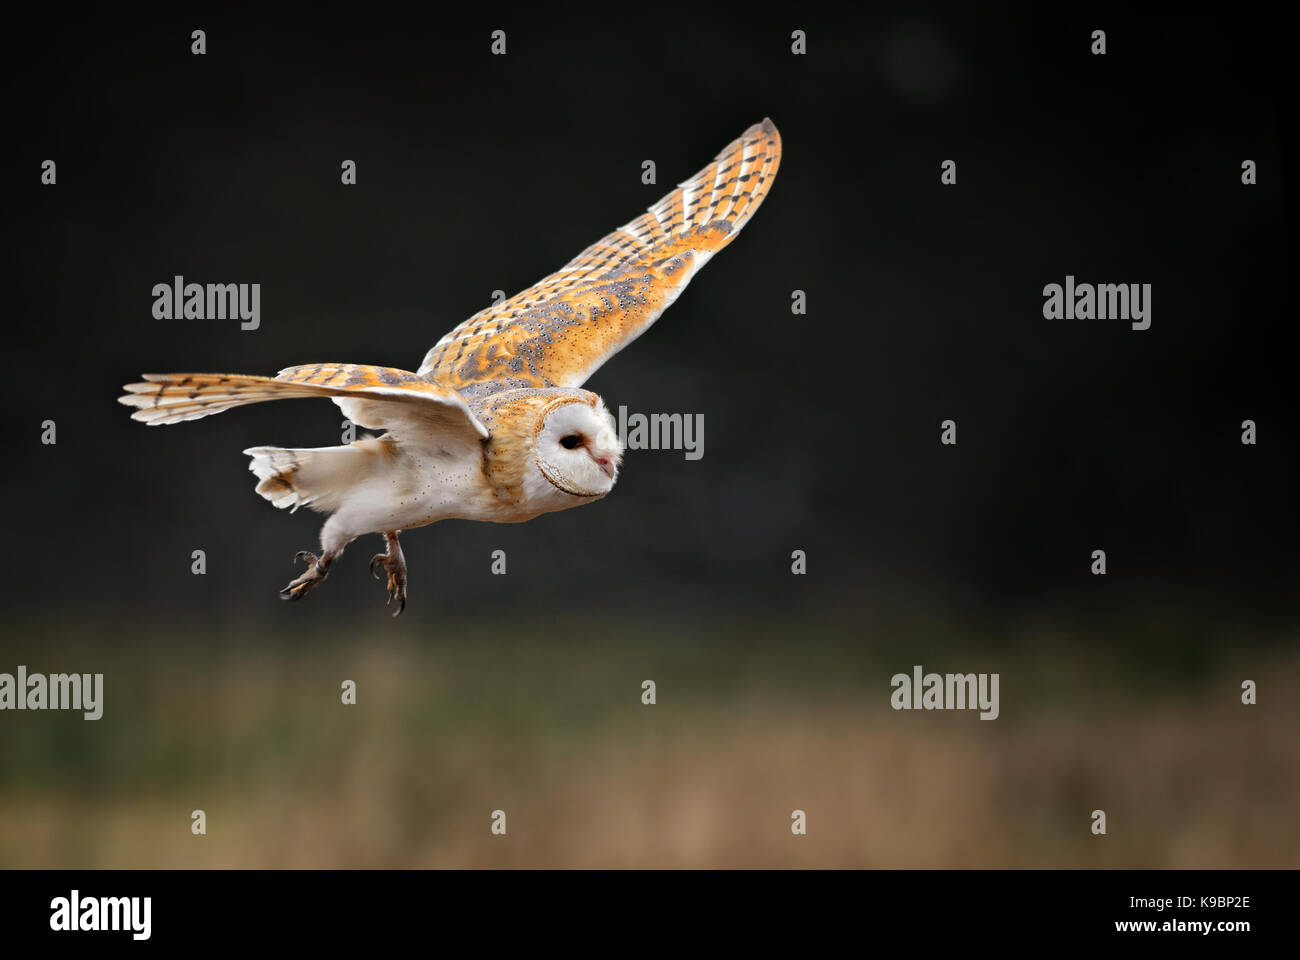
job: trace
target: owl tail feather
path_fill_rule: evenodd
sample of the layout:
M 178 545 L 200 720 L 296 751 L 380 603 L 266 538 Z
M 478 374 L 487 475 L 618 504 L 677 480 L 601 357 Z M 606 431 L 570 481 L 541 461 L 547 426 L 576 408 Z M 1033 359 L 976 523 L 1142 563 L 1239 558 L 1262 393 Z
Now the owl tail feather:
M 364 481 L 387 455 L 387 441 L 368 438 L 347 446 L 301 449 L 270 447 L 250 448 L 242 451 L 252 458 L 249 468 L 259 480 L 255 491 L 278 508 L 291 508 L 295 511 L 302 506 L 310 506 L 313 510 L 328 513 L 338 509 L 345 493 Z

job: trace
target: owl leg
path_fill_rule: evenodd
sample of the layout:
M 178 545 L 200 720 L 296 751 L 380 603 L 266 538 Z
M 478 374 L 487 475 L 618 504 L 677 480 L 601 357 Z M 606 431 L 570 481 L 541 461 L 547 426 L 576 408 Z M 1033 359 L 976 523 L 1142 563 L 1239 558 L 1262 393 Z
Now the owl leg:
M 309 562 L 308 569 L 279 592 L 283 600 L 299 600 L 326 579 L 330 565 L 342 552 L 353 536 L 346 533 L 332 516 L 321 531 L 322 553 L 318 556 L 308 551 L 299 551 L 293 558 L 294 564 L 303 559 Z
M 372 575 L 379 579 L 376 568 L 383 567 L 388 573 L 387 587 L 389 596 L 388 604 L 397 599 L 398 607 L 392 616 L 397 617 L 404 609 L 406 601 L 407 570 L 403 553 L 398 540 L 399 531 L 385 531 L 384 535 L 387 546 L 387 552 L 373 557 L 370 566 Z
M 298 552 L 293 559 L 294 564 L 304 559 L 309 563 L 308 569 L 280 591 L 280 599 L 293 601 L 300 599 L 326 579 L 329 567 L 336 555 L 324 550 L 319 557 L 311 552 L 303 550 Z

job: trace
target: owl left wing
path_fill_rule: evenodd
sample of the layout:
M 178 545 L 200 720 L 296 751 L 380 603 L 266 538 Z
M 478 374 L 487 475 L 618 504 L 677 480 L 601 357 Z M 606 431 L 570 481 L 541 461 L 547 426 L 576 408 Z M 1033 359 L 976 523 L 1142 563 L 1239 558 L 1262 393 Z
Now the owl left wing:
M 401 432 L 418 437 L 435 436 L 442 440 L 477 443 L 489 433 L 456 392 L 408 371 L 371 365 L 319 363 L 285 368 L 274 377 L 233 374 L 145 374 L 143 382 L 127 384 L 119 402 L 134 408 L 131 418 L 151 425 L 172 424 L 206 417 L 236 407 L 279 399 L 322 397 L 333 400 L 353 423 L 364 428 Z
M 442 338 L 427 354 L 418 373 L 468 396 L 521 387 L 578 387 L 612 355 L 640 336 L 677 297 L 701 266 L 733 240 L 766 196 L 781 161 L 781 137 L 770 119 L 762 120 L 725 148 L 713 162 L 635 219 L 586 249 L 560 270 L 513 297 L 474 314 Z

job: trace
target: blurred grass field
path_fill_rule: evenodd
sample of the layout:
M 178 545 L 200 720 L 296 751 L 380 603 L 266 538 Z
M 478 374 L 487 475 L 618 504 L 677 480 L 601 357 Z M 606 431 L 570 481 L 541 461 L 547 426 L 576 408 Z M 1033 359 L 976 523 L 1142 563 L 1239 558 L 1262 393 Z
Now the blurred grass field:
M 1300 867 L 1300 659 L 1277 627 L 1237 649 L 1212 625 L 1149 620 L 1139 655 L 1124 656 L 1117 625 L 1092 624 L 1067 631 L 1039 622 L 956 624 L 859 616 L 851 638 L 842 613 L 793 622 L 644 620 L 629 623 L 616 642 L 592 632 L 560 640 L 547 627 L 487 622 L 426 626 L 365 617 L 346 627 L 320 622 L 290 639 L 230 626 L 198 638 L 184 625 L 30 623 L 10 636 L 0 670 L 105 672 L 105 717 L 93 723 L 69 712 L 0 715 L 0 867 L 816 867 Z M 915 664 L 934 669 L 1001 673 L 1001 717 L 981 722 L 973 712 L 892 711 L 888 677 Z M 1260 683 L 1259 705 L 1240 704 L 1241 679 Z M 1106 809 L 1108 836 L 1091 836 L 1089 813 Z M 790 814 L 807 811 L 809 835 L 791 836 Z M 490 813 L 506 810 L 508 835 L 490 835 Z M 191 835 L 190 812 L 206 810 L 208 835 Z M 358 705 L 340 704 L 340 683 L 356 680 Z M 657 705 L 639 701 L 645 678 L 657 681 Z

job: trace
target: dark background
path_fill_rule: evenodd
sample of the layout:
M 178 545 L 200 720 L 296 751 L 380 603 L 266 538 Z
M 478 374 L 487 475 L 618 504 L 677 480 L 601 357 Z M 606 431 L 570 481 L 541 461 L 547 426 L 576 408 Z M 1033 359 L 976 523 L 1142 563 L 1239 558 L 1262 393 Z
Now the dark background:
M 694 604 L 803 603 L 810 591 L 836 595 L 902 572 L 1010 603 L 1055 591 L 1105 593 L 1087 572 L 1091 549 L 1107 548 L 1115 582 L 1276 590 L 1294 581 L 1297 526 L 1284 254 L 1282 171 L 1267 23 L 1236 29 L 1218 19 L 1111 23 L 1106 57 L 1088 54 L 1093 13 L 1049 21 L 1023 13 L 793 15 L 790 23 L 661 9 L 621 21 L 537 13 L 417 23 L 385 18 L 250 15 L 207 23 L 209 54 L 189 55 L 190 20 L 11 32 L 34 65 L 11 125 L 17 266 L 10 329 L 18 434 L 6 480 L 14 540 L 93 550 L 95 577 L 79 582 L 75 602 L 211 612 L 250 607 L 267 617 L 301 618 L 275 597 L 293 551 L 315 543 L 317 515 L 279 516 L 251 492 L 243 446 L 335 443 L 341 416 L 327 404 L 277 404 L 171 429 L 142 430 L 112 401 L 140 371 L 201 370 L 267 373 L 297 362 L 337 360 L 415 368 L 431 343 L 500 290 L 517 292 L 650 204 L 755 120 L 770 114 L 786 141 L 780 177 L 759 217 L 646 337 L 588 382 L 615 409 L 704 413 L 705 459 L 693 463 L 672 452 L 631 452 L 615 498 L 518 528 L 452 523 L 408 536 L 414 617 L 477 606 L 501 594 L 485 558 L 499 546 L 513 559 L 508 591 L 538 606 L 571 602 L 554 581 L 580 579 L 590 590 Z M 1070 272 L 1081 281 L 1153 283 L 1153 328 L 1138 334 L 1121 321 L 1044 321 L 1041 288 Z M 178 273 L 195 282 L 261 282 L 263 325 L 252 333 L 229 321 L 154 321 L 151 288 Z M 74 599 L 22 550 L 5 551 L 3 581 L 25 600 Z M 367 557 L 351 557 L 310 605 L 351 609 Z M 208 579 L 194 580 L 182 558 L 198 546 L 209 551 Z M 484 55 L 496 24 L 509 24 L 507 56 Z M 788 577 L 789 551 L 810 552 L 808 580 Z M 810 32 L 810 55 L 789 55 L 790 25 Z M 938 445 L 940 420 L 958 420 L 958 448 Z M 44 418 L 58 421 L 58 447 L 35 443 Z M 58 187 L 39 185 L 39 162 L 57 159 Z M 958 161 L 958 186 L 940 187 L 941 160 Z M 1259 422 L 1258 446 L 1238 443 L 1243 418 Z M 358 162 L 359 185 L 339 184 L 341 160 Z M 1240 185 L 1242 159 L 1258 162 L 1259 185 Z M 808 292 L 808 316 L 789 314 L 794 288 Z M 660 185 L 640 184 L 642 160 L 656 160 Z
M 1205 680 L 1226 650 L 1292 650 L 1297 553 L 1294 361 L 1278 82 L 1281 30 L 1261 15 L 1137 19 L 1089 7 L 1053 14 L 1031 7 L 755 11 L 656 6 L 613 13 L 464 11 L 427 22 L 363 9 L 129 20 L 15 20 L 4 41 L 11 76 L 5 185 L 11 237 L 9 321 L 11 440 L 3 483 L 7 510 L 0 581 L 12 631 L 2 663 L 29 662 L 61 637 L 153 660 L 146 634 L 167 650 L 264 644 L 298 663 L 323 647 L 408 642 L 423 653 L 524 631 L 544 658 L 549 640 L 608 656 L 680 641 L 729 677 L 750 636 L 795 653 L 815 633 L 829 677 L 856 657 L 898 650 L 870 684 L 940 649 L 957 651 L 954 667 L 1050 638 L 1103 664 L 1101 685 L 1120 684 L 1108 659 Z M 416 368 L 429 345 L 501 289 L 513 295 L 645 208 L 765 115 L 785 138 L 781 171 L 761 211 L 650 331 L 587 382 L 615 411 L 704 413 L 705 457 L 690 463 L 677 451 L 629 451 L 616 491 L 601 503 L 513 526 L 449 522 L 405 534 L 411 605 L 394 625 L 365 566 L 380 540 L 355 542 L 322 588 L 297 606 L 278 600 L 294 551 L 315 548 L 321 515 L 277 512 L 255 494 L 243 447 L 336 444 L 342 415 L 328 403 L 273 403 L 175 427 L 144 428 L 114 398 L 143 371 L 273 372 L 322 359 Z M 179 273 L 189 281 L 262 283 L 262 328 L 244 333 L 235 321 L 155 321 L 151 288 Z M 1153 284 L 1152 328 L 1136 333 L 1125 320 L 1044 320 L 1042 288 L 1070 274 L 1080 281 Z M 777 656 L 762 673 L 778 691 L 787 665 Z M 508 31 L 508 55 L 488 55 L 494 28 Z M 41 160 L 57 160 L 58 186 L 39 184 Z M 958 421 L 958 446 L 939 445 L 943 419 Z M 191 29 L 207 29 L 207 55 L 189 54 Z M 1107 550 L 1109 575 L 1090 575 L 1090 552 Z M 807 550 L 808 575 L 790 575 L 791 550 Z M 958 185 L 940 186 L 940 162 L 957 161 Z M 342 160 L 357 161 L 358 186 L 339 184 Z M 508 576 L 490 575 L 492 550 L 508 552 Z M 791 290 L 807 291 L 808 315 L 790 315 Z M 1108 54 L 1090 55 L 1092 29 L 1107 30 Z M 42 420 L 58 422 L 57 446 L 39 444 Z M 794 28 L 808 31 L 808 55 L 790 55 Z M 191 575 L 191 550 L 207 551 L 208 575 Z M 1258 163 L 1258 186 L 1240 184 L 1242 160 Z M 1245 418 L 1258 422 L 1258 445 L 1239 443 Z M 645 159 L 657 162 L 659 184 L 639 182 Z M 684 652 L 683 673 L 708 673 Z

